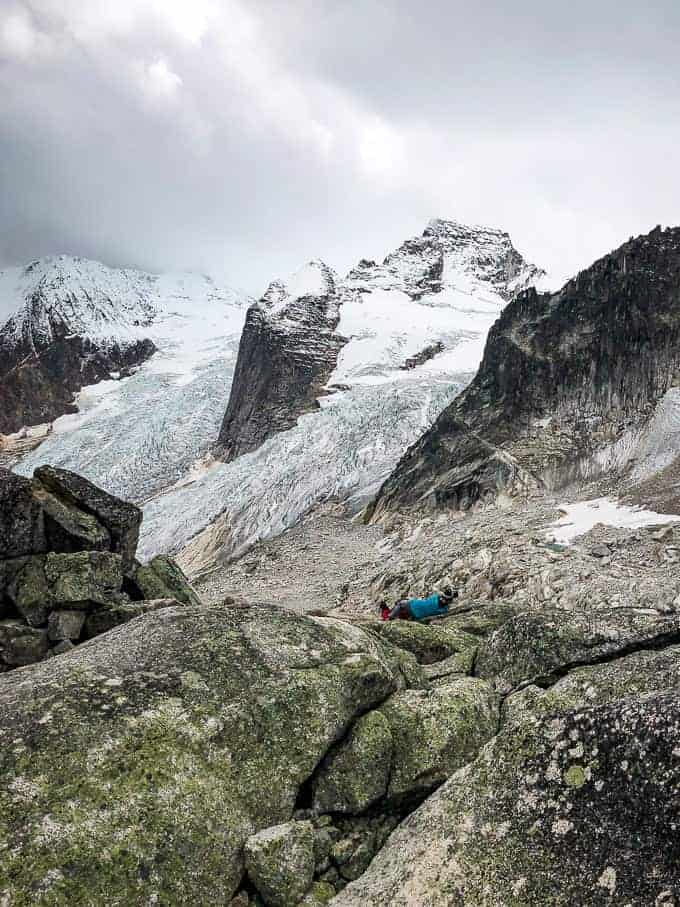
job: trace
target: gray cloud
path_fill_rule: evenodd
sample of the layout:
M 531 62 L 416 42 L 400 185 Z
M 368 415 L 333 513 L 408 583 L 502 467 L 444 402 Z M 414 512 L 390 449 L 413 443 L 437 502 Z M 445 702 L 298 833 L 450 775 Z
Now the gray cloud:
M 396 0 L 116 0 L 0 0 L 0 265 L 23 262 L 42 254 L 66 252 L 157 270 L 199 267 L 258 293 L 271 277 L 294 270 L 302 260 L 318 255 L 343 272 L 362 256 L 379 257 L 435 215 L 502 226 L 526 255 L 559 274 L 569 274 L 636 232 L 680 220 L 680 183 L 676 158 L 680 137 L 680 66 L 677 61 L 680 9 L 674 0 L 653 0 L 645 6 L 625 0 L 575 0 L 556 9 L 537 0 L 469 4 L 453 0 L 417 5 Z

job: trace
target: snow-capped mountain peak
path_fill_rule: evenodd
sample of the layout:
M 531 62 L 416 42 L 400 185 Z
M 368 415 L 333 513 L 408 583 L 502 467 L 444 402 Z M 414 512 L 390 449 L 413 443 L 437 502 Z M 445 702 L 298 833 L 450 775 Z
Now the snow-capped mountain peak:
M 0 312 L 13 310 L 0 332 L 0 349 L 10 343 L 23 342 L 32 350 L 53 340 L 56 332 L 61 336 L 68 335 L 120 341 L 138 339 L 142 336 L 144 328 L 154 321 L 158 313 L 154 298 L 155 275 L 128 269 L 122 270 L 110 268 L 98 262 L 71 256 L 62 255 L 37 259 L 25 267 L 9 269 L 0 273 Z

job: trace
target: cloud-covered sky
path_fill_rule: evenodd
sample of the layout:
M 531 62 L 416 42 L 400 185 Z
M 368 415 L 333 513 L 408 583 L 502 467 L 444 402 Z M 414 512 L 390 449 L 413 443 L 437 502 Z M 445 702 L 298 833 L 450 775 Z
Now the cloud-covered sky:
M 342 272 L 362 257 L 379 258 L 436 216 L 503 227 L 526 256 L 560 275 L 571 273 L 636 233 L 680 222 L 680 4 L 675 0 L 574 0 L 559 4 L 536 0 L 434 0 L 419 4 L 409 0 L 0 0 L 0 267 L 59 251 L 152 270 L 201 269 L 255 292 L 317 255 Z

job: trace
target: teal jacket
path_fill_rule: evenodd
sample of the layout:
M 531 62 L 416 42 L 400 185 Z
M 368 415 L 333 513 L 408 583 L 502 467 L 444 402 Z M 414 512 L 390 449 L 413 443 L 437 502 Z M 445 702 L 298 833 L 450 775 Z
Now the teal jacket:
M 409 604 L 412 617 L 416 620 L 421 620 L 432 616 L 448 614 L 448 605 L 440 605 L 440 595 L 436 594 L 424 599 L 413 599 L 409 600 Z

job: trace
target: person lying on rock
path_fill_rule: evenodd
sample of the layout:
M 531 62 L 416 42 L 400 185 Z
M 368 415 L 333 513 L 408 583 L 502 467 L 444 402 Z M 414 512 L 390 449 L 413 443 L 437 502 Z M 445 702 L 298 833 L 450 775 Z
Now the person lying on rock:
M 381 605 L 381 617 L 384 621 L 399 619 L 422 621 L 429 618 L 446 615 L 450 605 L 454 598 L 458 597 L 458 592 L 453 590 L 450 586 L 445 586 L 441 593 L 436 593 L 424 599 L 404 599 L 397 602 L 391 610 L 387 604 Z

